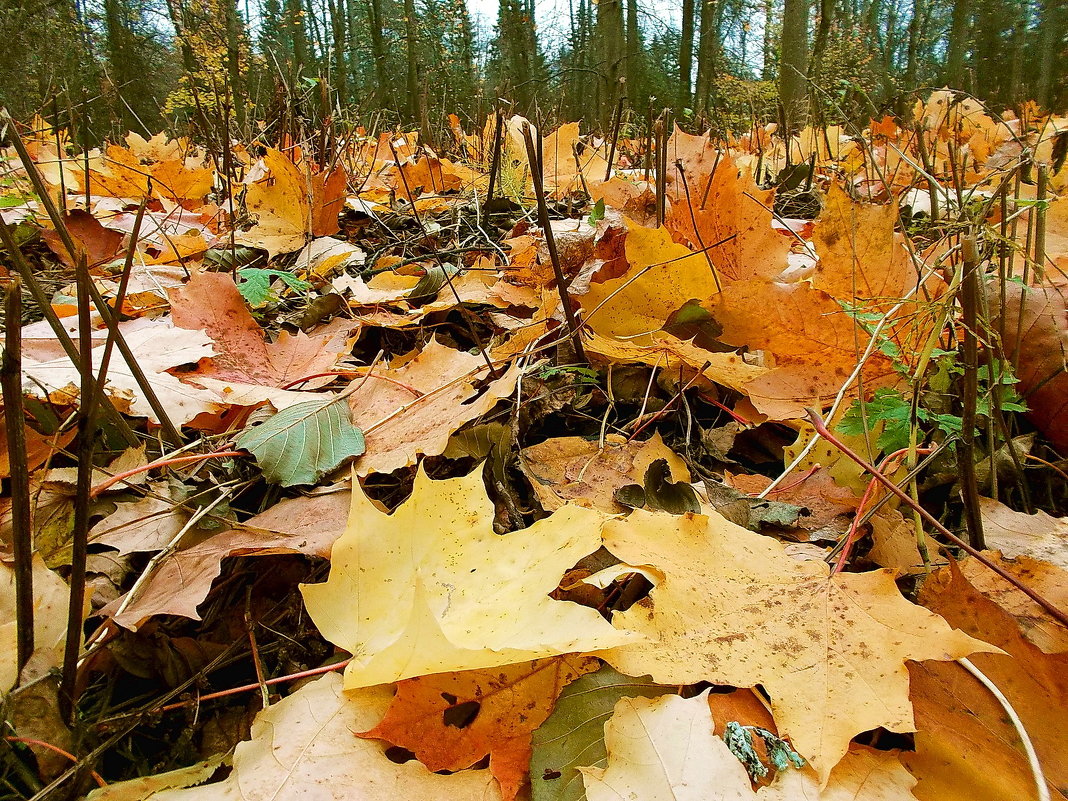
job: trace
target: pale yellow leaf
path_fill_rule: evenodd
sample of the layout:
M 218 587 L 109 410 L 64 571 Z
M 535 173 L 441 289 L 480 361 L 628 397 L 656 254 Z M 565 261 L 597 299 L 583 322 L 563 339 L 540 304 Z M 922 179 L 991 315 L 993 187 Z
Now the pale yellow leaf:
M 606 768 L 581 767 L 588 801 L 619 801 L 624 798 L 639 801 L 752 801 L 756 798 L 745 769 L 723 741 L 715 733 L 706 692 L 689 699 L 671 694 L 653 698 L 621 698 L 605 727 L 605 740 L 608 756 Z
M 346 687 L 360 687 L 433 673 L 491 667 L 555 655 L 606 648 L 632 641 L 640 635 L 614 630 L 595 610 L 549 597 L 567 569 L 600 546 L 601 513 L 569 505 L 527 529 L 500 536 L 492 531 L 493 506 L 484 489 L 480 470 L 461 478 L 433 482 L 420 469 L 411 497 L 391 515 L 382 514 L 362 492 L 354 492 L 347 530 L 333 546 L 328 582 L 302 586 L 307 608 L 318 629 L 327 639 L 355 655 L 346 672 Z
M 224 781 L 188 789 L 165 790 L 151 796 L 154 801 L 285 801 L 298 798 L 304 801 L 376 801 L 399 798 L 405 801 L 500 801 L 496 782 L 487 770 L 470 770 L 447 776 L 432 774 L 416 760 L 398 765 L 385 756 L 386 743 L 356 738 L 353 733 L 373 727 L 383 717 L 393 695 L 389 687 L 375 687 L 352 694 L 343 693 L 341 677 L 329 673 L 258 714 L 251 730 L 251 739 L 236 746 L 233 771 Z

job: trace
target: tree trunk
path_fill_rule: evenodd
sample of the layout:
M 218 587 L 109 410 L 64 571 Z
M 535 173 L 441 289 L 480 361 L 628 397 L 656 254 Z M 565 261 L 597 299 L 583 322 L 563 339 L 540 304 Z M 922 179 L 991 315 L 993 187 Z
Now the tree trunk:
M 775 74 L 775 57 L 776 49 L 774 39 L 774 5 L 773 0 L 764 0 L 763 8 L 764 14 L 763 61 L 761 79 L 765 81 L 771 81 Z
M 784 0 L 783 29 L 780 46 L 780 62 L 779 93 L 784 129 L 791 134 L 804 125 L 806 114 L 806 82 L 808 62 L 808 33 L 809 11 L 807 0 Z
M 626 29 L 626 52 L 627 84 L 625 92 L 632 106 L 644 106 L 648 95 L 644 90 L 644 51 L 638 19 L 638 9 L 637 0 L 627 0 Z
M 623 7 L 621 0 L 601 0 L 597 5 L 597 36 L 599 44 L 599 71 L 601 76 L 598 108 L 601 124 L 604 129 L 608 128 L 618 99 L 621 93 L 620 77 L 625 77 L 626 58 L 624 35 Z
M 719 45 L 715 32 L 716 7 L 723 0 L 701 0 L 699 23 L 699 38 L 697 50 L 697 69 L 694 99 L 694 108 L 697 113 L 707 112 L 709 95 L 713 77 L 712 73 L 715 60 L 715 51 Z
M 381 9 L 381 0 L 366 0 L 366 5 L 374 66 L 375 88 L 375 97 L 376 105 L 381 109 L 395 108 L 390 97 L 390 88 L 384 41 L 384 33 Z
M 406 48 L 406 109 L 409 122 L 422 123 L 423 117 L 419 76 L 417 24 L 414 0 L 404 0 L 404 13 Z
M 681 115 L 683 109 L 690 106 L 692 99 L 692 95 L 695 4 L 694 0 L 683 0 L 680 39 L 678 88 L 679 86 L 677 115 Z
M 954 0 L 951 16 L 950 28 L 948 38 L 944 83 L 951 88 L 963 89 L 965 84 L 965 55 L 968 45 L 971 18 L 970 7 L 971 0 Z

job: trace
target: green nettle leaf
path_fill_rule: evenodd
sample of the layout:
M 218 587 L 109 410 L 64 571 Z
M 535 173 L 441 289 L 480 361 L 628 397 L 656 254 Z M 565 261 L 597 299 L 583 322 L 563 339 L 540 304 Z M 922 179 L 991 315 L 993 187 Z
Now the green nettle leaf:
M 604 218 L 605 214 L 605 203 L 603 197 L 596 202 L 596 204 L 590 213 L 587 221 L 591 226 L 595 226 L 598 222 Z
M 837 426 L 839 432 L 850 435 L 861 435 L 872 429 L 880 422 L 884 424 L 883 430 L 877 441 L 878 446 L 885 452 L 889 453 L 908 446 L 911 427 L 911 404 L 899 391 L 888 388 L 879 388 L 871 400 L 865 403 L 862 411 L 859 401 L 854 401 Z
M 581 677 L 563 690 L 551 715 L 533 734 L 531 768 L 532 801 L 580 801 L 585 798 L 585 789 L 578 767 L 604 767 L 608 758 L 604 738 L 604 725 L 611 716 L 617 702 L 624 697 L 655 697 L 672 692 L 673 688 L 654 684 L 647 678 L 632 678 L 621 674 L 606 665 L 598 671 Z
M 243 298 L 254 307 L 262 306 L 274 298 L 274 294 L 270 287 L 273 279 L 279 279 L 292 289 L 300 291 L 311 289 L 311 284 L 298 278 L 292 274 L 281 270 L 249 267 L 241 269 L 237 273 L 239 278 L 238 289 Z
M 267 481 L 287 486 L 316 483 L 328 472 L 339 466 L 344 460 L 361 455 L 365 450 L 364 434 L 351 422 L 348 406 L 341 396 L 324 401 L 318 400 L 303 402 L 287 408 L 258 425 L 245 429 L 235 440 L 237 447 L 250 451 L 255 457 Z

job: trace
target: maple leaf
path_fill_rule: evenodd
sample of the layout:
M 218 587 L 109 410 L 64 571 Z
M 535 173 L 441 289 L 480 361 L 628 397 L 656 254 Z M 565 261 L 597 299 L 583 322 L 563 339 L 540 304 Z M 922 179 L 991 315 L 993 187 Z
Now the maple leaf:
M 911 279 L 915 283 L 915 273 L 901 235 L 894 232 L 900 218 L 897 204 L 877 205 L 856 203 L 836 181 L 829 189 L 823 211 L 815 227 L 813 238 L 820 258 L 812 282 L 813 286 L 841 300 L 864 300 L 866 308 L 899 298 L 907 291 Z
M 994 499 L 980 497 L 980 509 L 987 548 L 1000 551 L 1005 557 L 1014 558 L 1022 555 L 1047 562 L 1063 569 L 1068 569 L 1068 518 L 1055 518 L 1040 510 L 1031 515 L 1015 511 Z
M 853 371 L 869 340 L 869 335 L 848 316 L 829 294 L 813 288 L 808 284 L 782 284 L 756 279 L 732 283 L 713 299 L 712 314 L 722 327 L 721 341 L 733 345 L 761 349 L 774 358 L 775 369 L 748 382 L 746 390 L 756 408 L 773 419 L 801 418 L 807 405 L 821 408 L 829 404 Z M 870 393 L 880 386 L 896 382 L 897 376 L 889 359 L 877 351 L 866 361 L 863 372 L 865 390 Z
M 386 715 L 377 726 L 358 736 L 383 739 L 410 750 L 431 771 L 454 771 L 469 767 L 488 754 L 490 770 L 500 784 L 504 801 L 511 801 L 527 778 L 531 754 L 531 734 L 548 716 L 557 698 L 566 685 L 582 675 L 598 669 L 600 662 L 592 657 L 569 656 L 552 658 L 488 669 L 426 676 L 402 681 Z
M 121 626 L 135 631 L 144 620 L 156 615 L 175 615 L 200 620 L 197 608 L 207 596 L 214 580 L 221 573 L 223 560 L 232 556 L 261 556 L 286 553 L 301 553 L 325 558 L 329 556 L 332 544 L 343 532 L 350 504 L 350 491 L 346 490 L 285 499 L 236 527 L 216 534 L 190 547 L 166 556 L 159 564 L 158 568 L 118 614 L 118 608 L 123 599 L 110 604 L 101 612 Z
M 718 292 L 714 269 L 704 254 L 691 252 L 687 247 L 673 243 L 667 229 L 645 228 L 628 221 L 625 248 L 629 269 L 623 276 L 600 283 L 592 283 L 588 292 L 582 299 L 586 322 L 599 334 L 606 337 L 626 338 L 638 344 L 650 344 L 650 335 L 662 328 L 670 315 L 690 300 L 706 300 Z
M 240 244 L 265 249 L 271 257 L 301 249 L 309 236 L 328 236 L 338 231 L 337 218 L 343 204 L 347 178 L 344 169 L 339 167 L 328 173 L 313 174 L 307 161 L 297 165 L 280 151 L 268 148 L 259 165 L 259 169 L 250 174 L 245 200 L 249 213 L 257 217 L 257 224 L 234 239 Z
M 346 687 L 359 687 L 433 673 L 494 667 L 550 656 L 613 647 L 640 635 L 614 630 L 595 610 L 549 598 L 567 569 L 600 546 L 600 513 L 571 505 L 523 530 L 500 536 L 492 531 L 493 505 L 484 491 L 480 470 L 460 478 L 432 482 L 420 468 L 411 497 L 390 515 L 383 514 L 362 492 L 354 492 L 347 530 L 333 546 L 329 581 L 301 587 L 309 613 L 324 637 L 354 655 L 346 671 Z
M 200 272 L 193 275 L 184 287 L 169 291 L 173 323 L 181 328 L 202 330 L 213 340 L 215 352 L 209 362 L 190 375 L 210 377 L 220 381 L 233 382 L 246 389 L 251 385 L 278 388 L 305 377 L 329 371 L 340 357 L 346 339 L 332 336 L 311 337 L 301 332 L 294 334 L 283 331 L 275 342 L 267 342 L 263 329 L 249 311 L 243 297 L 229 274 L 214 272 Z M 307 389 L 314 389 L 333 379 L 326 376 L 301 385 Z M 268 398 L 268 393 L 263 393 L 260 401 Z
M 315 801 L 377 801 L 384 798 L 415 799 L 422 801 L 494 801 L 501 797 L 488 770 L 469 770 L 449 776 L 435 775 L 416 761 L 397 765 L 386 756 L 384 743 L 353 737 L 353 732 L 369 728 L 380 719 L 391 698 L 389 687 L 369 688 L 356 693 L 343 693 L 341 677 L 330 674 L 307 684 L 283 700 L 260 712 L 251 726 L 251 739 L 237 744 L 233 759 L 233 771 L 222 781 L 185 789 L 164 790 L 151 796 L 160 801 L 267 801 L 297 797 Z M 92 799 L 115 799 L 119 790 L 114 786 L 98 791 Z M 194 773 L 188 780 L 195 781 L 200 773 Z
M 365 434 L 366 452 L 356 463 L 356 470 L 361 475 L 377 472 L 389 472 L 415 463 L 419 455 L 438 455 L 444 452 L 451 434 L 464 424 L 486 413 L 503 397 L 512 392 L 519 377 L 519 369 L 514 365 L 480 392 L 475 384 L 489 372 L 481 356 L 453 349 L 433 339 L 420 352 L 399 357 L 388 367 L 375 369 L 369 376 L 355 379 L 348 399 L 353 421 Z
M 1068 652 L 1068 629 L 1025 594 L 975 559 L 966 559 L 958 564 L 963 575 L 974 588 L 1014 617 L 1023 636 L 1031 643 L 1047 654 Z M 986 554 L 987 558 L 1058 607 L 1068 609 L 1068 570 L 1023 555 L 1008 561 L 995 552 Z
M 904 755 L 906 765 L 919 780 L 915 795 L 924 801 L 993 801 L 1000 799 L 1035 797 L 1035 781 L 1017 734 L 996 697 L 960 665 L 926 662 L 909 666 L 918 727 L 915 752 Z M 1013 617 L 971 586 L 954 562 L 928 578 L 919 597 L 921 602 L 970 634 L 998 645 L 1006 653 L 977 655 L 970 660 L 1004 694 L 1021 719 L 1035 749 L 1053 799 L 1068 799 L 1068 764 L 1063 757 L 1068 751 L 1068 733 L 1063 724 L 1068 708 L 1068 654 L 1046 654 L 1026 640 Z
M 683 158 L 683 174 L 673 162 L 667 173 L 673 202 L 665 222 L 674 239 L 696 251 L 708 248 L 708 255 L 724 283 L 736 280 L 778 277 L 787 266 L 790 241 L 772 227 L 774 190 L 760 190 L 749 170 L 741 171 L 730 154 L 717 155 L 707 144 L 707 137 L 701 137 L 703 152 L 688 162 Z M 691 137 L 676 130 L 672 140 Z
M 674 481 L 690 482 L 690 475 L 684 461 L 668 448 L 657 433 L 647 442 L 629 442 L 622 436 L 610 434 L 605 437 L 604 448 L 598 448 L 598 442 L 576 437 L 553 438 L 522 450 L 520 454 L 520 467 L 531 479 L 531 486 L 545 509 L 551 511 L 560 508 L 570 501 L 576 501 L 609 514 L 619 513 L 623 508 L 614 499 L 615 490 L 628 484 L 641 483 L 650 464 L 658 459 L 667 459 Z
M 769 692 L 780 731 L 816 767 L 824 784 L 856 734 L 881 726 L 894 731 L 914 731 L 905 659 L 951 659 L 995 648 L 952 629 L 941 618 L 901 598 L 890 571 L 829 576 L 826 563 L 792 559 L 779 542 L 738 527 L 717 514 L 677 518 L 636 510 L 626 519 L 606 522 L 604 532 L 605 547 L 629 564 L 650 566 L 665 576 L 646 600 L 613 618 L 616 625 L 645 635 L 647 640 L 600 654 L 620 671 L 633 675 L 649 675 L 664 684 L 688 684 L 705 681 L 742 687 L 760 684 Z

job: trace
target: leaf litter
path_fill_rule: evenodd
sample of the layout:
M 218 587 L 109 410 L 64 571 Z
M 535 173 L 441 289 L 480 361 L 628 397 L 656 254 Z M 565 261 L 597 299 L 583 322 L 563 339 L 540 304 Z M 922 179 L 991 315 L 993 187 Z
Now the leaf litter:
M 657 186 L 638 170 L 642 141 L 625 140 L 611 168 L 607 145 L 570 123 L 544 137 L 544 180 L 556 248 L 522 210 L 535 208 L 518 117 L 506 121 L 497 207 L 485 204 L 494 121 L 456 145 L 485 159 L 447 158 L 408 133 L 353 134 L 324 165 L 310 148 L 239 150 L 229 177 L 191 142 L 134 136 L 86 158 L 62 158 L 41 121 L 26 136 L 49 197 L 67 210 L 57 222 L 28 189 L 33 167 L 4 151 L 21 205 L 5 209 L 5 222 L 47 246 L 24 254 L 67 276 L 50 303 L 75 340 L 73 266 L 83 258 L 107 298 L 116 298 L 125 269 L 132 283 L 117 327 L 142 371 L 130 370 L 102 319 L 93 316 L 92 366 L 111 359 L 103 392 L 149 451 L 124 461 L 115 422 L 104 416 L 89 507 L 90 556 L 76 720 L 63 719 L 51 670 L 61 664 L 74 522 L 73 415 L 80 403 L 80 373 L 45 322 L 27 324 L 23 370 L 33 533 L 37 651 L 25 668 L 4 667 L 12 735 L 72 749 L 108 781 L 91 799 L 296 798 L 602 799 L 905 799 L 1026 797 L 1043 766 L 1052 797 L 1063 797 L 1058 720 L 1068 705 L 1063 622 L 979 561 L 920 538 L 909 508 L 866 489 L 869 477 L 805 422 L 808 408 L 826 412 L 841 441 L 875 462 L 900 446 L 934 445 L 918 477 L 893 476 L 958 530 L 967 528 L 957 470 L 962 390 L 961 241 L 979 229 L 1009 258 L 987 258 L 988 330 L 982 335 L 979 414 L 990 441 L 965 453 L 985 468 L 981 512 L 990 564 L 1065 608 L 1062 396 L 1064 320 L 1057 270 L 1068 266 L 1065 201 L 1043 198 L 1019 227 L 1003 224 L 990 198 L 1008 183 L 999 147 L 1043 147 L 1050 133 L 1034 120 L 1004 125 L 970 107 L 966 127 L 938 92 L 903 124 L 876 120 L 867 134 L 829 139 L 804 130 L 789 145 L 816 168 L 805 188 L 773 185 L 789 143 L 770 132 L 723 141 L 676 130 L 667 143 L 663 226 L 656 226 Z M 937 154 L 974 147 L 965 180 L 983 214 L 955 219 L 916 216 L 917 194 L 962 180 Z M 42 782 L 71 780 L 71 764 L 44 747 L 21 745 L 13 757 Z M 5 608 L 15 609 L 12 499 L 0 498 Z M 955 660 L 967 657 L 992 681 L 1023 722 L 1008 729 L 998 700 Z M 1044 253 L 1030 252 L 1032 217 L 1048 206 Z M 855 517 L 861 524 L 843 571 L 833 567 Z M 150 188 L 146 226 L 134 242 L 132 213 Z M 222 184 L 234 191 L 234 218 L 214 190 Z M 1015 744 L 1022 735 L 1035 744 L 1036 764 Z M 997 770 L 974 772 L 980 748 Z M 785 208 L 810 208 L 806 220 L 783 217 Z

